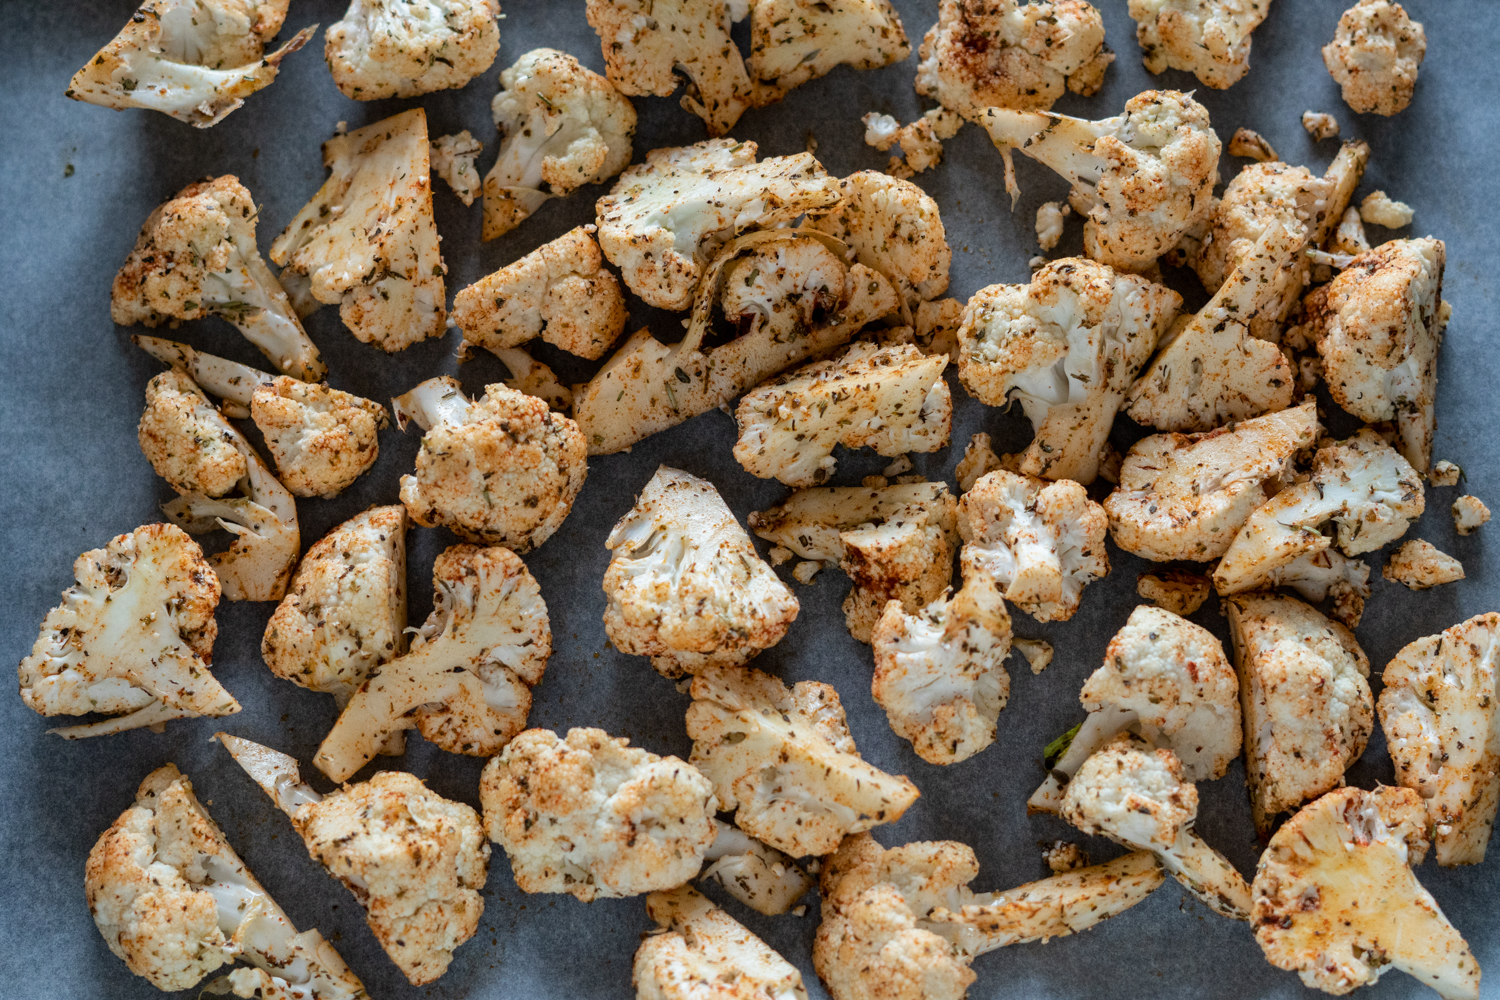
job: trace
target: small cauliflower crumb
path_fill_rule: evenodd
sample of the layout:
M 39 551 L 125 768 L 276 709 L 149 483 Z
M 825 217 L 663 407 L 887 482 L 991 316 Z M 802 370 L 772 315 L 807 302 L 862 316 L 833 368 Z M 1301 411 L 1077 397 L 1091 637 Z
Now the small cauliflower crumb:
M 1063 234 L 1064 218 L 1071 213 L 1070 207 L 1058 202 L 1046 202 L 1039 207 L 1036 214 L 1035 229 L 1040 247 L 1045 251 L 1049 251 L 1056 247 Z
M 1465 579 L 1465 572 L 1460 561 L 1442 552 L 1424 539 L 1413 539 L 1406 542 L 1391 554 L 1383 570 L 1385 579 L 1400 583 L 1412 590 L 1424 590 L 1443 584 Z
M 1464 475 L 1463 470 L 1457 465 L 1447 460 L 1440 460 L 1433 466 L 1429 480 L 1430 485 L 1439 487 L 1456 486 Z
M 1356 112 L 1392 116 L 1405 109 L 1412 99 L 1419 68 L 1426 51 L 1425 32 L 1421 23 L 1412 21 L 1400 4 L 1384 0 L 1360 0 L 1341 15 L 1333 40 L 1322 49 L 1323 61 L 1329 73 L 1341 87 L 1344 101 Z
M 1475 496 L 1465 495 L 1457 499 L 1452 506 L 1452 511 L 1456 529 L 1460 535 L 1467 536 L 1489 521 L 1491 516 L 1489 508 Z
M 774 545 L 768 555 L 768 561 L 774 567 L 782 565 L 792 559 L 795 554 L 789 549 L 780 545 Z
M 1340 127 L 1333 115 L 1309 110 L 1304 112 L 1301 118 L 1303 127 L 1315 141 L 1320 141 L 1340 135 Z
M 1402 228 L 1412 223 L 1414 212 L 1411 206 L 1403 202 L 1393 200 L 1382 189 L 1369 195 L 1360 203 L 1360 215 L 1364 222 L 1390 229 Z
M 909 455 L 900 455 L 882 470 L 882 475 L 887 478 L 894 478 L 908 472 L 914 467 Z
M 1113 444 L 1106 440 L 1100 449 L 1098 464 L 1098 477 L 1112 485 L 1118 485 L 1121 477 L 1123 465 L 1123 456 Z
M 456 134 L 445 135 L 431 141 L 429 158 L 431 171 L 445 181 L 465 206 L 472 206 L 482 187 L 482 181 L 475 166 L 475 161 L 483 149 L 483 144 L 466 129 Z
M 1252 159 L 1261 162 L 1277 162 L 1280 158 L 1268 141 L 1258 133 L 1248 128 L 1240 127 L 1235 132 L 1228 146 L 1228 153 L 1233 156 Z
M 811 583 L 814 578 L 823 566 L 822 561 L 810 560 L 805 560 L 797 563 L 792 572 L 794 579 L 805 585 Z
M 1058 840 L 1042 851 L 1043 858 L 1050 870 L 1057 875 L 1086 867 L 1090 864 L 1088 853 L 1076 843 Z
M 1021 653 L 1028 663 L 1033 674 L 1038 675 L 1044 671 L 1051 663 L 1054 655 L 1054 648 L 1048 641 L 1020 638 L 1013 638 L 1012 643 L 1013 648 Z
M 1140 597 L 1179 616 L 1187 616 L 1198 610 L 1207 598 L 1211 590 L 1211 580 L 1204 575 L 1181 569 L 1162 569 L 1157 571 L 1143 573 L 1138 576 L 1136 592 Z

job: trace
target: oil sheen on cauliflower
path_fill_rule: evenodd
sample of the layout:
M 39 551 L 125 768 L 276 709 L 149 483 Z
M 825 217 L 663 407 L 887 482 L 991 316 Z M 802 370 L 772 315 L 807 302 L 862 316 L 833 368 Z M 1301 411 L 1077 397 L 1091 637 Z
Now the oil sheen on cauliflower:
M 699 1000 L 707 988 L 727 1000 L 808 1000 L 800 972 L 753 933 L 691 887 L 684 885 L 668 891 L 655 891 L 646 899 L 647 914 L 658 924 L 657 933 L 645 935 L 634 957 L 632 978 L 639 1000 Z
M 1137 36 L 1147 71 L 1156 75 L 1170 69 L 1192 72 L 1203 84 L 1213 89 L 1227 89 L 1248 73 L 1252 33 L 1267 16 L 1271 0 L 1129 0 L 1129 14 L 1137 23 Z
M 1412 20 L 1401 5 L 1390 0 L 1360 0 L 1342 14 L 1332 41 L 1322 48 L 1323 61 L 1329 73 L 1341 87 L 1343 99 L 1354 112 L 1392 116 L 1405 109 L 1412 99 L 1420 65 L 1425 57 L 1426 40 L 1423 24 Z
M 865 71 L 905 60 L 912 50 L 899 15 L 889 0 L 748 0 L 750 22 L 750 53 L 746 68 L 755 89 L 754 103 L 764 105 L 780 99 L 792 88 L 824 75 L 842 63 Z
M 494 0 L 353 0 L 341 19 L 330 26 L 325 35 L 325 58 L 337 87 L 348 98 L 365 101 L 413 97 L 445 89 L 460 88 L 490 67 L 498 51 L 500 4 Z

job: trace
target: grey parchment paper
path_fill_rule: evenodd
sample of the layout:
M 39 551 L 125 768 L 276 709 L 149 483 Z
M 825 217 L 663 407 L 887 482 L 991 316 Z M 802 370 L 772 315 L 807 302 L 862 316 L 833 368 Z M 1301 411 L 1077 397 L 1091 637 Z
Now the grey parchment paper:
M 155 519 L 171 492 L 138 450 L 135 430 L 145 382 L 160 369 L 109 318 L 109 285 L 149 210 L 187 183 L 209 174 L 236 173 L 260 203 L 261 250 L 323 181 L 319 146 L 343 120 L 353 129 L 420 103 L 434 137 L 466 127 L 486 142 L 485 171 L 497 146 L 488 107 L 501 69 L 533 46 L 561 47 L 602 72 L 600 49 L 579 1 L 507 0 L 497 64 L 465 88 L 409 101 L 354 103 L 337 93 L 315 42 L 285 61 L 280 79 L 215 128 L 202 132 L 150 111 L 118 113 L 62 98 L 69 78 L 132 13 L 128 0 L 7 3 L 0 151 L 0 317 L 0 454 L 6 471 L 0 497 L 0 646 L 13 664 L 25 655 L 79 553 Z M 299 838 L 210 736 L 219 726 L 309 760 L 336 715 L 332 699 L 272 678 L 257 650 L 271 604 L 221 604 L 215 673 L 245 706 L 241 715 L 80 742 L 63 742 L 12 693 L 0 702 L 0 997 L 60 1000 L 149 998 L 156 992 L 111 955 L 92 923 L 81 887 L 85 856 L 149 770 L 172 761 L 188 774 L 231 842 L 300 927 L 320 927 L 378 998 L 628 998 L 632 952 L 649 925 L 641 898 L 581 904 L 568 896 L 520 893 L 502 851 L 492 858 L 482 927 L 435 985 L 410 988 L 373 939 L 352 896 L 308 858 Z M 1441 357 L 1436 454 L 1467 469 L 1467 489 L 1493 505 L 1500 499 L 1496 452 L 1500 396 L 1493 191 L 1500 154 L 1500 5 L 1486 0 L 1410 0 L 1409 10 L 1425 23 L 1430 46 L 1412 106 L 1393 120 L 1351 114 L 1319 60 L 1344 0 L 1279 0 L 1255 35 L 1250 75 L 1226 93 L 1196 87 L 1225 143 L 1238 125 L 1261 131 L 1286 160 L 1323 170 L 1338 143 L 1313 144 L 1298 121 L 1306 108 L 1335 113 L 1346 136 L 1368 139 L 1374 155 L 1359 196 L 1380 187 L 1416 207 L 1411 233 L 1446 239 L 1453 319 Z M 893 733 L 870 696 L 871 652 L 847 636 L 839 609 L 848 583 L 835 568 L 796 590 L 802 613 L 784 641 L 754 664 L 787 678 L 827 680 L 839 689 L 861 753 L 878 767 L 912 777 L 923 796 L 900 822 L 876 831 L 883 844 L 947 837 L 972 844 L 982 865 L 976 890 L 1004 889 L 1046 875 L 1037 844 L 1075 834 L 1057 819 L 1026 817 L 1023 801 L 1042 776 L 1041 747 L 1082 716 L 1076 692 L 1132 609 L 1141 561 L 1111 548 L 1112 574 L 1089 588 L 1073 621 L 1042 626 L 1017 613 L 1015 633 L 1053 641 L 1058 657 L 1040 677 L 1012 660 L 1012 691 L 995 746 L 951 769 L 926 765 Z M 657 752 L 688 756 L 683 696 L 640 659 L 613 652 L 601 627 L 606 533 L 662 461 L 712 479 L 740 518 L 786 496 L 779 484 L 752 478 L 732 461 L 733 420 L 716 410 L 617 455 L 596 459 L 570 519 L 528 561 L 550 607 L 555 649 L 531 713 L 532 726 L 598 726 Z M 978 959 L 972 998 L 1292 997 L 1306 994 L 1295 976 L 1267 965 L 1247 926 L 1217 917 L 1170 882 L 1139 907 L 1078 937 L 1005 949 Z M 944 164 L 916 179 L 939 203 L 954 252 L 951 293 L 963 299 L 989 283 L 1027 281 L 1035 206 L 1065 193 L 1062 180 L 1018 156 L 1023 202 L 1012 214 L 1000 180 L 1000 157 L 972 126 L 949 143 Z M 909 121 L 926 107 L 912 90 L 916 58 L 867 74 L 842 68 L 743 118 L 733 134 L 768 155 L 798 152 L 815 136 L 818 156 L 832 174 L 885 166 L 886 156 L 862 145 L 860 115 L 875 109 Z M 1458 539 L 1447 509 L 1460 490 L 1430 489 L 1427 515 L 1411 531 L 1463 559 L 1469 579 L 1420 594 L 1377 579 L 1359 637 L 1377 672 L 1403 644 L 1500 605 L 1500 524 Z M 503 374 L 489 355 L 456 364 L 457 330 L 391 357 L 355 341 L 328 307 L 308 320 L 336 387 L 384 400 L 435 374 L 457 374 L 471 393 Z M 502 240 L 480 244 L 480 217 L 434 180 L 436 213 L 452 292 L 591 218 L 598 187 L 552 202 Z M 1500 997 L 1500 844 L 1484 865 L 1448 871 L 1428 861 L 1418 874 L 1488 968 L 1484 994 Z M 1096 97 L 1065 96 L 1057 110 L 1097 118 L 1118 113 L 1127 97 L 1154 86 L 1194 89 L 1190 75 L 1145 73 L 1124 0 L 1099 0 L 1118 59 Z M 338 499 L 299 502 L 304 546 L 369 504 L 395 502 L 398 476 L 411 468 L 419 436 L 388 430 L 375 468 Z M 1198 829 L 1249 877 L 1259 856 L 1238 762 L 1224 779 L 1204 786 Z M 1019 450 L 1031 433 L 1023 418 L 978 405 L 955 381 L 953 446 L 915 459 L 916 471 L 948 481 L 971 433 L 988 430 L 1000 450 Z M 762 917 L 711 889 L 730 911 L 802 970 L 812 996 L 824 996 L 809 961 L 818 912 L 815 895 L 805 916 Z M 412 770 L 441 794 L 476 806 L 481 761 L 439 752 L 413 735 L 407 755 L 378 765 Z M 703 140 L 703 126 L 670 99 L 640 98 L 636 152 Z M 429 612 L 431 559 L 454 539 L 445 531 L 414 529 L 408 543 L 412 623 Z M 202 348 L 257 365 L 260 357 L 227 323 L 206 319 L 171 334 Z M 1366 789 L 1394 778 L 1379 730 L 1347 779 Z M 284 33 L 340 17 L 341 0 L 293 0 Z M 840 453 L 837 483 L 856 484 L 886 463 L 870 453 Z M 933 0 L 897 0 L 914 44 L 936 18 Z M 676 340 L 679 317 L 633 304 L 632 322 Z M 1387 998 L 1432 995 L 1414 980 L 1394 971 L 1367 995 Z M 538 353 L 568 381 L 583 381 L 595 367 L 542 346 Z M 1228 642 L 1225 623 L 1212 600 L 1193 617 Z M 1189 273 L 1169 275 L 1194 308 L 1206 298 Z M 1122 451 L 1143 432 L 1122 416 L 1113 438 Z M 1076 217 L 1053 257 L 1082 250 Z M 1096 861 L 1120 849 L 1088 840 Z M 1244 163 L 1225 157 L 1225 178 Z

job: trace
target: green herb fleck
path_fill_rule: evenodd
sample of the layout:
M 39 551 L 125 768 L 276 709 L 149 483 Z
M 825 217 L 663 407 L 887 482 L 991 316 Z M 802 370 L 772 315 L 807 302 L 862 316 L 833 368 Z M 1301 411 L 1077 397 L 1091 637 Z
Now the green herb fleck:
M 1044 764 L 1049 770 L 1067 752 L 1081 727 L 1082 723 L 1077 723 L 1061 735 L 1046 745 L 1044 749 Z

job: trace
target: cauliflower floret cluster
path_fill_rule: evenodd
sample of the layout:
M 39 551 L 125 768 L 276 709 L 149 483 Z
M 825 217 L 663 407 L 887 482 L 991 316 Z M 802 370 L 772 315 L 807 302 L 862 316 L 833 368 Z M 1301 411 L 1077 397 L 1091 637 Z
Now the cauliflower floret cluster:
M 172 369 L 154 376 L 146 386 L 146 404 L 138 425 L 138 440 L 142 451 L 156 472 L 180 493 L 196 492 L 211 497 L 219 497 L 233 490 L 247 474 L 247 460 L 238 447 L 236 436 L 192 379 L 179 370 Z
M 620 172 L 630 161 L 637 117 L 633 104 L 606 79 L 581 65 L 571 54 L 542 47 L 526 53 L 500 75 L 500 89 L 491 104 L 493 120 L 503 136 L 497 160 L 484 180 L 483 240 L 494 239 L 520 224 L 550 198 L 566 196 L 584 184 L 600 183 Z
M 365 101 L 413 97 L 445 89 L 460 88 L 490 67 L 498 51 L 500 4 L 494 0 L 353 0 L 341 19 L 330 26 L 325 35 L 325 58 L 337 87 L 348 98 Z
M 770 104 L 798 85 L 827 74 L 838 65 L 847 64 L 858 70 L 869 70 L 905 60 L 912 50 L 900 18 L 889 0 L 748 0 L 750 20 L 750 55 L 746 65 L 755 90 L 756 105 Z
M 1148 73 L 1159 74 L 1170 68 L 1191 72 L 1205 85 L 1214 89 L 1227 89 L 1248 73 L 1252 33 L 1267 16 L 1271 0 L 1129 0 L 1129 14 L 1137 23 L 1137 37 Z
M 484 767 L 480 788 L 487 835 L 507 851 L 518 887 L 527 892 L 569 893 L 581 901 L 628 896 L 681 886 L 697 873 L 715 836 L 713 783 L 694 767 L 673 756 L 661 757 L 597 729 L 574 728 L 561 738 L 549 730 L 535 729 L 522 734 Z
M 909 311 L 917 310 L 921 303 L 933 300 L 947 290 L 952 253 L 936 202 L 914 183 L 872 171 L 859 171 L 839 181 L 842 197 L 831 212 L 808 223 L 809 228 L 824 232 L 847 244 L 857 262 L 888 277 L 900 291 Z
M 653 892 L 646 900 L 647 914 L 658 924 L 657 933 L 645 935 L 634 957 L 632 978 L 639 1000 L 697 1000 L 710 990 L 716 995 L 753 1000 L 808 1000 L 800 972 L 750 931 L 691 887 L 683 885 L 673 890 Z
M 1411 101 L 1420 66 L 1425 56 L 1426 40 L 1423 24 L 1412 20 L 1401 5 L 1390 0 L 1360 0 L 1342 14 L 1332 41 L 1322 49 L 1323 61 L 1329 73 L 1341 87 L 1343 99 L 1356 112 L 1392 116 L 1405 109 Z

